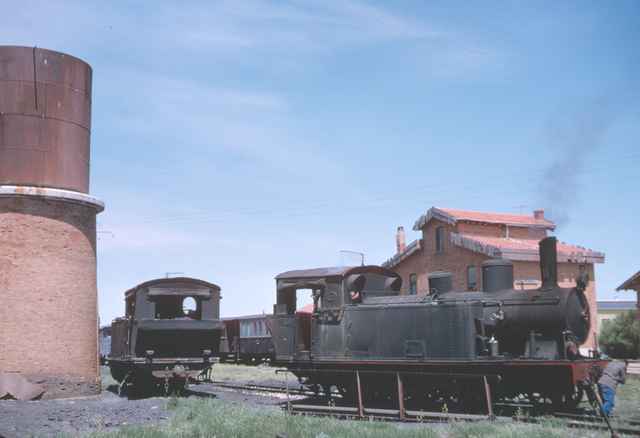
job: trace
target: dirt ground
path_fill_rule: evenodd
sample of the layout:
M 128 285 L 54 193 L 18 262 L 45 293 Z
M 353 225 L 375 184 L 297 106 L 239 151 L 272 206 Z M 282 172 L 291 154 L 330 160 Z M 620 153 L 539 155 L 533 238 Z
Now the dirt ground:
M 99 396 L 80 398 L 37 401 L 24 401 L 6 400 L 0 401 L 0 438 L 48 437 L 67 436 L 81 436 L 94 431 L 105 431 L 128 425 L 160 424 L 167 421 L 174 412 L 166 407 L 173 400 L 169 397 L 155 397 L 131 400 L 124 396 L 117 396 L 113 380 L 107 375 L 108 371 L 103 370 L 103 386 L 107 388 Z M 193 389 L 222 401 L 241 402 L 253 406 L 274 409 L 279 409 L 279 404 L 284 401 L 279 394 L 269 394 L 243 393 L 206 384 L 193 386 Z M 279 383 L 272 377 L 273 369 L 267 370 L 252 369 L 244 370 L 227 365 L 220 368 L 226 373 L 217 377 L 228 381 L 241 383 L 250 381 L 257 384 L 270 384 Z

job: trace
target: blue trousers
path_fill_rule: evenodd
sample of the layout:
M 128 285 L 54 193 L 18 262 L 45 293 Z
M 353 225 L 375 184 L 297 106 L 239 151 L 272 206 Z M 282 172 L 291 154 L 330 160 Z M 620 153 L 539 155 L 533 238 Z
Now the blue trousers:
M 610 416 L 611 412 L 612 412 L 615 405 L 615 390 L 606 385 L 598 384 L 600 393 L 603 403 L 603 409 L 606 415 Z

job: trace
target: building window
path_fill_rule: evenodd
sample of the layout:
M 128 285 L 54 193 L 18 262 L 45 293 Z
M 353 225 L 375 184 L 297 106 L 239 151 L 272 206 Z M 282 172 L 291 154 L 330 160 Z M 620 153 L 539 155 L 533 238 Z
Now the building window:
M 435 233 L 435 251 L 436 253 L 440 253 L 444 252 L 444 239 L 445 231 L 443 226 L 440 226 L 436 228 Z
M 411 273 L 409 277 L 409 294 L 412 295 L 416 295 L 417 293 L 417 276 L 415 273 Z
M 473 291 L 477 290 L 477 270 L 475 265 L 471 265 L 467 267 L 467 289 L 471 291 Z

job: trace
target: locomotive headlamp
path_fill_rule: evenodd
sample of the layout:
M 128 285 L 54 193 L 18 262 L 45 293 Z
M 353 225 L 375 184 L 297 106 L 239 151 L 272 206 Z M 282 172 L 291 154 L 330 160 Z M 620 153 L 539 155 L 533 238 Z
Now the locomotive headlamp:
M 155 351 L 153 350 L 146 350 L 145 353 L 146 356 L 149 357 L 153 356 L 155 353 Z

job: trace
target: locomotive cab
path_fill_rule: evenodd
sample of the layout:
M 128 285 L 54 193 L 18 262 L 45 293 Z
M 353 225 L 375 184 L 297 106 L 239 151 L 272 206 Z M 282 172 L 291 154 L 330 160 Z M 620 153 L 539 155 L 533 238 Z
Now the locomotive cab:
M 276 353 L 276 361 L 306 361 L 334 354 L 344 348 L 348 340 L 341 324 L 347 308 L 361 305 L 372 299 L 399 295 L 401 280 L 399 276 L 393 272 L 377 266 L 323 268 L 285 272 L 277 276 L 277 300 L 274 306 L 274 313 L 269 322 Z M 296 311 L 297 293 L 302 290 L 311 290 L 313 299 L 312 313 Z
M 224 326 L 219 317 L 220 288 L 214 284 L 191 278 L 168 278 L 148 281 L 125 292 L 125 316 L 114 320 L 112 324 L 112 345 L 109 360 L 112 376 L 119 381 L 135 378 L 149 380 L 179 377 L 184 380 L 195 377 L 213 363 L 213 357 L 218 355 L 220 339 Z

